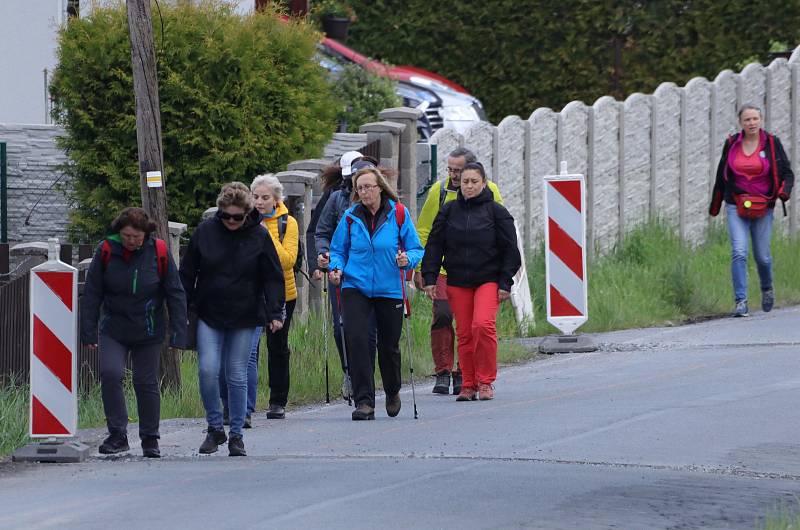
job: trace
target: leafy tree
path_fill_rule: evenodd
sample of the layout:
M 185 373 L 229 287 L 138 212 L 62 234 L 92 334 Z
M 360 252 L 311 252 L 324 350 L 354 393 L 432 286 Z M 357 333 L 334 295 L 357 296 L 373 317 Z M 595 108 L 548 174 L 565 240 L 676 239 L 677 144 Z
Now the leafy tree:
M 622 98 L 635 91 L 651 92 L 663 81 L 683 83 L 695 76 L 714 77 L 723 68 L 735 68 L 741 59 L 754 55 L 765 61 L 772 41 L 782 41 L 794 46 L 800 39 L 800 1 L 766 0 L 757 4 L 743 0 L 623 0 L 615 2 L 590 0 L 495 0 L 488 2 L 405 0 L 351 0 L 360 20 L 350 31 L 352 46 L 370 55 L 397 64 L 410 64 L 437 72 L 464 85 L 483 101 L 494 123 L 511 113 L 525 116 L 541 105 L 558 109 L 575 98 L 590 103 L 607 93 Z
M 196 5 L 182 2 L 173 7 L 162 1 L 160 18 L 154 10 L 154 34 L 157 59 L 169 219 L 195 224 L 204 210 L 212 205 L 222 183 L 233 180 L 248 181 L 260 173 L 276 170 L 292 160 L 319 155 L 335 128 L 335 103 L 323 69 L 312 59 L 319 36 L 306 22 L 282 22 L 273 8 L 247 17 L 238 16 L 229 5 L 213 0 Z M 78 207 L 71 214 L 72 233 L 95 238 L 101 235 L 121 207 L 140 203 L 134 100 L 127 18 L 123 4 L 94 9 L 89 19 L 72 19 L 60 32 L 59 62 L 51 86 L 55 119 L 67 129 L 60 143 L 70 158 L 71 193 Z
M 338 121 L 347 125 L 347 132 L 357 132 L 361 124 L 377 120 L 380 112 L 387 108 L 400 106 L 402 102 L 401 98 L 394 92 L 394 82 L 388 79 L 380 77 L 357 65 L 349 64 L 343 67 L 337 79 L 335 79 L 333 92 L 339 104 Z

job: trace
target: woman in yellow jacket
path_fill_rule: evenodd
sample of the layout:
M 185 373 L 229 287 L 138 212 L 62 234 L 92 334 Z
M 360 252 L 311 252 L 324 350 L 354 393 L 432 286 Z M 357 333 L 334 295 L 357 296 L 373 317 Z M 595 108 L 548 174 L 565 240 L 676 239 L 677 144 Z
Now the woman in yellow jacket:
M 289 370 L 289 362 L 290 352 L 288 344 L 288 333 L 296 303 L 297 295 L 294 267 L 299 249 L 299 234 L 297 222 L 289 213 L 283 201 L 283 187 L 279 179 L 270 174 L 256 176 L 251 185 L 255 208 L 262 214 L 262 223 L 270 234 L 279 257 L 284 276 L 285 286 L 285 315 L 283 328 L 275 333 L 267 333 L 268 365 L 270 395 L 267 419 L 283 419 L 285 415 L 285 407 L 287 403 L 290 377 Z M 255 355 L 255 380 L 257 384 L 258 349 L 260 337 L 260 332 L 254 337 L 252 359 Z

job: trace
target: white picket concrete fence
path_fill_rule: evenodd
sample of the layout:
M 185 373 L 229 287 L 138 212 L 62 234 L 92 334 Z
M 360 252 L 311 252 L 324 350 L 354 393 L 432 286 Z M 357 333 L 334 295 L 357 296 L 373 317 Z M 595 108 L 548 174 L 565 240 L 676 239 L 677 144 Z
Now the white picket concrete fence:
M 558 173 L 558 161 L 567 160 L 569 173 L 583 173 L 587 176 L 588 211 L 587 228 L 590 251 L 607 252 L 635 226 L 656 216 L 673 225 L 688 243 L 702 242 L 713 223 L 720 223 L 708 216 L 707 209 L 724 138 L 738 129 L 737 109 L 746 102 L 763 108 L 766 129 L 781 138 L 796 174 L 800 173 L 800 46 L 789 59 L 777 59 L 767 66 L 755 63 L 747 65 L 741 72 L 722 71 L 713 82 L 698 76 L 681 87 L 664 82 L 651 94 L 632 93 L 623 103 L 605 95 L 589 106 L 579 101 L 570 102 L 559 113 L 547 108 L 536 109 L 527 120 L 509 115 L 496 126 L 479 122 L 462 135 L 451 129 L 440 129 L 429 141 L 438 146 L 438 175 L 446 175 L 447 153 L 459 146 L 472 149 L 487 169 L 487 175 L 499 185 L 507 207 L 523 227 L 526 248 L 539 244 L 543 235 L 542 208 L 542 177 Z M 798 233 L 800 212 L 794 199 L 789 206 L 789 216 L 776 215 L 776 225 L 786 233 Z

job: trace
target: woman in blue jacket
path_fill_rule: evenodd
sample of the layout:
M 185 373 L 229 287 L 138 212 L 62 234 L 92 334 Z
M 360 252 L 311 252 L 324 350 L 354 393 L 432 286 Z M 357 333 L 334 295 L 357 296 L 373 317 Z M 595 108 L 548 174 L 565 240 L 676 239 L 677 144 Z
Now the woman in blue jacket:
M 378 331 L 378 360 L 386 396 L 386 411 L 391 418 L 400 412 L 401 365 L 399 344 L 403 317 L 402 270 L 413 270 L 422 257 L 423 251 L 413 224 L 405 209 L 379 169 L 368 168 L 359 171 L 353 178 L 353 197 L 355 204 L 347 210 L 337 227 L 331 242 L 329 279 L 335 285 L 340 285 L 344 312 L 344 330 L 356 409 L 352 414 L 352 420 L 373 420 L 375 403 L 374 362 L 368 346 L 368 337 L 363 328 L 371 311 L 375 312 Z

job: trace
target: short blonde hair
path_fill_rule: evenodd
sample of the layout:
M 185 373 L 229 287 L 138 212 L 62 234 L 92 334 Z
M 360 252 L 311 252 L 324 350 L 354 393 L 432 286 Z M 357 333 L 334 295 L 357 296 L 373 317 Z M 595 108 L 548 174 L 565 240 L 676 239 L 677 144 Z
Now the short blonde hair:
M 216 202 L 218 209 L 223 209 L 232 206 L 241 207 L 247 214 L 252 210 L 253 204 L 252 195 L 246 185 L 238 181 L 234 181 L 223 185 L 223 186 L 217 198 Z
M 377 185 L 381 188 L 381 192 L 382 198 L 388 198 L 394 200 L 395 202 L 399 202 L 399 198 L 395 190 L 391 186 L 381 170 L 377 168 L 365 168 L 359 171 L 352 177 L 353 183 L 351 202 L 358 201 L 357 184 L 358 180 L 362 175 L 371 174 L 375 176 Z
M 284 198 L 283 193 L 283 186 L 279 179 L 272 174 L 270 173 L 256 176 L 253 180 L 250 187 L 250 191 L 254 193 L 256 188 L 260 186 L 265 186 L 269 189 L 271 194 L 275 197 L 276 202 L 283 202 Z

